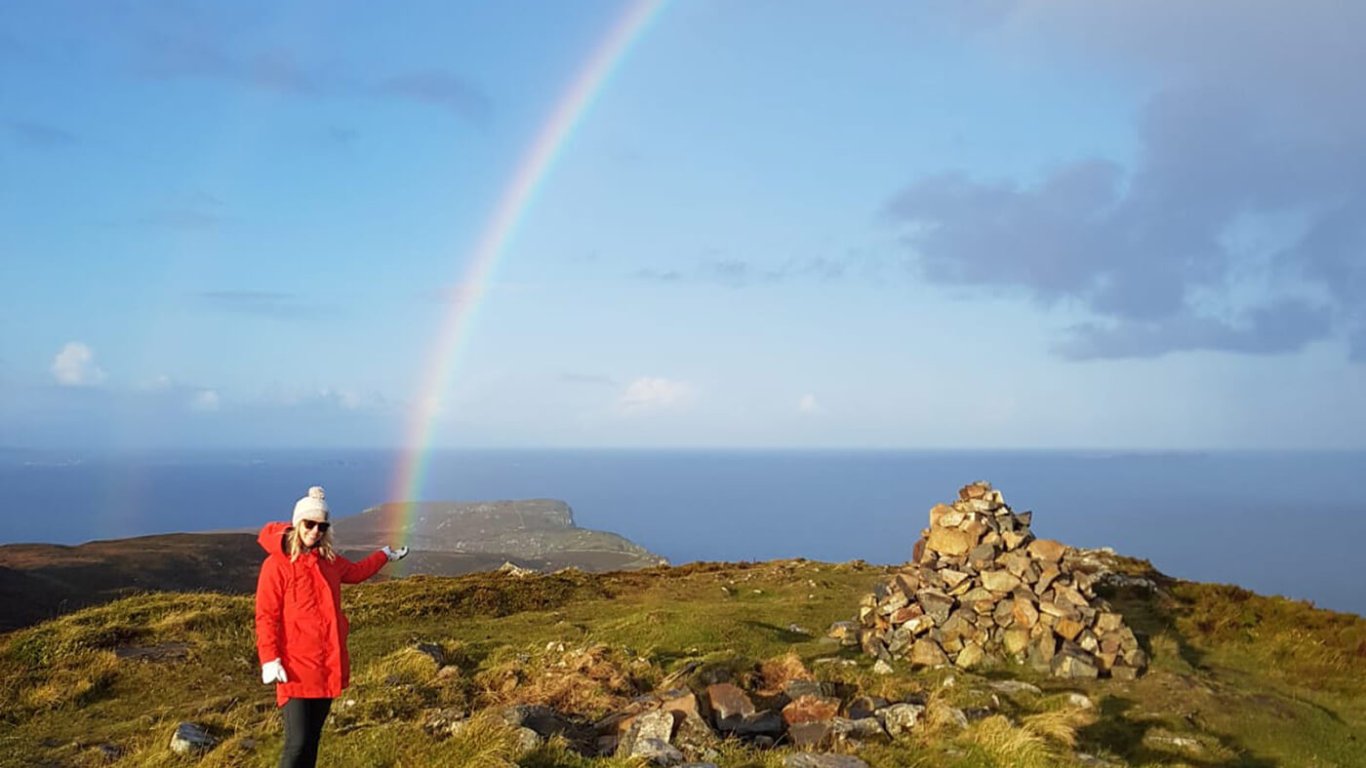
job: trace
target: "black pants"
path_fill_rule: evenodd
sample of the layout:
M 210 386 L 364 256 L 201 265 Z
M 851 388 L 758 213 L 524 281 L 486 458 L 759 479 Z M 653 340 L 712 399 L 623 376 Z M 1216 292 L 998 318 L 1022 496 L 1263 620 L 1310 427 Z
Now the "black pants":
M 283 708 L 285 728 L 285 741 L 278 768 L 314 768 L 317 759 L 319 742 L 324 723 L 330 710 L 332 699 L 322 698 L 290 698 Z

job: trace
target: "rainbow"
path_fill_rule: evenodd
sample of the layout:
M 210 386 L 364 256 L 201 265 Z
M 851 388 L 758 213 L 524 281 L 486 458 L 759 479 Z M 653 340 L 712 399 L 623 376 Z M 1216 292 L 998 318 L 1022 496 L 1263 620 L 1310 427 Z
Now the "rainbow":
M 664 0 L 632 0 L 570 84 L 518 164 L 482 233 L 464 275 L 450 290 L 446 303 L 448 307 L 415 400 L 411 405 L 403 447 L 390 489 L 390 528 L 409 531 L 414 503 L 421 497 L 431 450 L 435 422 L 451 382 L 459 353 L 470 330 L 474 314 L 486 294 L 491 275 L 556 159 L 614 70 L 620 65 L 629 49 L 664 7 Z

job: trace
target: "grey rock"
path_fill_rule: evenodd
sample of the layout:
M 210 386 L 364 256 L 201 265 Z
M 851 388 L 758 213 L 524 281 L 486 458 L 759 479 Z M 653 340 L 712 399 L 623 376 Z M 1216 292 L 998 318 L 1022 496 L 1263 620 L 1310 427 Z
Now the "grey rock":
M 856 720 L 873 717 L 876 711 L 889 705 L 887 700 L 877 696 L 861 695 L 851 700 L 846 708 L 846 713 L 849 719 Z
M 570 730 L 570 723 L 551 708 L 541 705 L 516 705 L 504 708 L 501 713 L 503 720 L 514 727 L 526 727 L 542 738 L 547 738 L 553 735 L 563 734 Z
M 542 736 L 534 730 L 525 726 L 517 727 L 517 737 L 519 749 L 523 752 L 527 752 L 535 749 L 540 746 L 543 742 Z
M 1036 695 L 1042 695 L 1042 691 L 1036 686 L 1022 681 L 1012 680 L 998 680 L 989 683 L 989 687 L 996 692 L 1012 695 L 1024 692 Z
M 871 740 L 876 739 L 886 739 L 888 735 L 881 722 L 875 716 L 866 716 L 856 719 L 836 717 L 831 721 L 832 731 L 837 739 Z
M 794 747 L 801 748 L 818 748 L 828 746 L 834 735 L 832 721 L 812 721 L 788 725 L 788 737 Z
M 650 764 L 658 766 L 675 766 L 683 763 L 685 758 L 681 751 L 666 741 L 655 738 L 645 738 L 639 740 L 636 744 L 632 754 L 637 757 L 645 758 Z
M 675 721 L 674 714 L 666 710 L 654 710 L 640 715 L 632 723 L 617 745 L 616 755 L 624 757 L 643 755 L 644 743 L 654 741 L 670 743 L 674 733 Z
M 446 666 L 446 659 L 444 651 L 441 646 L 435 643 L 425 642 L 419 642 L 416 646 L 416 650 L 428 656 L 434 660 L 438 668 Z
M 219 741 L 203 727 L 194 723 L 180 722 L 170 740 L 170 749 L 177 754 L 189 754 L 203 752 L 212 749 Z
M 828 686 L 814 680 L 791 680 L 786 683 L 784 687 L 784 692 L 789 698 L 794 700 L 803 696 L 825 696 L 829 694 Z
M 925 710 L 924 706 L 908 703 L 899 703 L 877 710 L 876 717 L 881 723 L 887 734 L 894 738 L 907 734 L 918 725 Z
M 766 710 L 746 715 L 731 727 L 730 732 L 739 737 L 759 737 L 764 736 L 774 738 L 780 737 L 786 728 L 780 712 L 773 710 Z

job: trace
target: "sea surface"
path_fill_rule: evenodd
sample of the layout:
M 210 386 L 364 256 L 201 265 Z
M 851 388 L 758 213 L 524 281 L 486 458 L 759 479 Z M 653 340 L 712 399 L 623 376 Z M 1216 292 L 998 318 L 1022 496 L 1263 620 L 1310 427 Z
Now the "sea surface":
M 699 560 L 735 561 L 798 557 L 827 561 L 905 562 L 934 502 L 954 500 L 958 487 L 978 479 L 992 481 L 1015 511 L 1034 510 L 1034 534 L 1082 547 L 1109 546 L 1124 554 L 1147 559 L 1166 574 L 1194 580 L 1237 584 L 1262 593 L 1310 600 L 1322 607 L 1366 615 L 1366 498 L 1357 489 L 1366 461 L 1364 453 L 1251 453 L 987 451 L 499 451 L 441 451 L 432 456 L 423 499 L 460 500 L 555 498 L 570 503 L 578 526 L 616 532 L 678 563 Z M 0 452 L 0 543 L 31 542 L 75 543 L 156 533 L 254 527 L 267 520 L 288 519 L 294 500 L 315 484 L 325 485 L 334 515 L 349 515 L 387 500 L 398 456 L 379 451 L 165 453 L 132 457 Z

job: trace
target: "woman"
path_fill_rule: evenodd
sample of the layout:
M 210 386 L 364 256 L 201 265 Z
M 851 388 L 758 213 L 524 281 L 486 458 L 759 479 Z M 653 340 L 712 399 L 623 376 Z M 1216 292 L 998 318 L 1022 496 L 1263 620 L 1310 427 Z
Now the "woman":
M 348 623 L 340 605 L 340 583 L 359 583 L 376 574 L 385 563 L 398 560 L 407 555 L 407 546 L 393 551 L 387 546 L 355 563 L 335 553 L 324 489 L 315 485 L 295 504 L 292 523 L 266 523 L 257 539 L 268 554 L 261 567 L 256 597 L 257 646 L 264 684 L 276 683 L 277 706 L 283 707 L 286 737 L 279 768 L 315 766 L 321 732 L 333 699 L 349 684 Z

